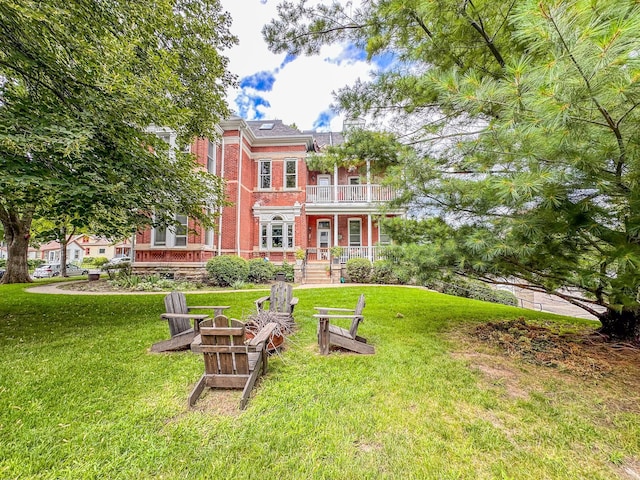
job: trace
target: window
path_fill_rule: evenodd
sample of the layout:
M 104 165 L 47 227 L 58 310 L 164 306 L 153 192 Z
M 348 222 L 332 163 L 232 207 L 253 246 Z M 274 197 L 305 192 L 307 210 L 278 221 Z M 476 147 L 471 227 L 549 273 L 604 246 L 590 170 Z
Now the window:
M 349 246 L 357 247 L 361 246 L 361 219 L 349 219 Z
M 205 235 L 205 244 L 209 247 L 213 247 L 214 239 L 214 228 L 210 228 L 206 230 Z
M 164 226 L 158 226 L 153 229 L 153 246 L 178 247 L 183 247 L 187 245 L 188 225 L 188 217 L 184 215 L 176 215 L 175 219 L 179 224 L 176 226 L 172 226 L 168 229 Z
M 207 165 L 207 172 L 215 174 L 216 168 L 216 152 L 215 143 L 211 141 L 208 142 Z
M 176 218 L 180 225 L 175 228 L 174 246 L 186 246 L 187 244 L 188 221 L 187 216 L 183 215 L 177 215 Z
M 285 175 L 284 184 L 286 189 L 293 189 L 297 188 L 297 159 L 285 159 L 285 170 L 284 168 Z
M 90 256 L 90 248 L 86 248 L 85 251 L 85 255 Z
M 391 238 L 389 234 L 385 232 L 384 226 L 380 223 L 378 225 L 379 239 L 378 243 L 381 245 L 389 245 L 393 242 L 391 242 Z
M 98 253 L 100 254 L 104 254 L 106 253 L 106 249 L 104 248 L 99 248 Z
M 258 184 L 260 189 L 272 189 L 271 168 L 271 160 L 259 160 L 259 182 Z
M 156 246 L 166 246 L 167 231 L 165 226 L 159 226 L 154 228 L 153 232 L 154 236 L 153 244 Z
M 261 239 L 260 244 L 262 249 L 268 250 L 275 249 L 293 249 L 294 245 L 294 233 L 293 222 L 285 221 L 282 216 L 276 215 L 269 222 L 261 224 Z

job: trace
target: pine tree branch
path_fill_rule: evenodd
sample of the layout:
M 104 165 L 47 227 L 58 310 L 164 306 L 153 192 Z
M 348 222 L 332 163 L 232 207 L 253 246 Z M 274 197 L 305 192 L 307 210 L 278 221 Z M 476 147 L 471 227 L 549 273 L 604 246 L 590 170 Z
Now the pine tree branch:
M 478 22 L 470 16 L 466 9 L 469 4 L 475 9 L 475 7 L 471 0 L 465 0 L 462 6 L 461 11 L 462 15 L 467 19 L 469 23 L 480 35 L 483 39 L 486 45 L 502 69 L 505 67 L 505 62 L 503 58 L 492 39 L 489 36 L 484 29 L 481 16 Z

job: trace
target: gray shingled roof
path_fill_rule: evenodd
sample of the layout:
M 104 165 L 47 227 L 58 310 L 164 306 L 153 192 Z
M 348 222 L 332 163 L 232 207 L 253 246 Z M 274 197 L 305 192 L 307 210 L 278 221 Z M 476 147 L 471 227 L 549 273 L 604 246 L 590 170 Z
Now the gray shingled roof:
M 284 124 L 281 120 L 260 120 L 258 121 L 246 121 L 247 125 L 251 128 L 256 137 L 276 137 L 297 136 L 302 135 L 300 131 Z M 260 127 L 269 124 L 274 126 L 270 129 L 260 129 Z
M 304 131 L 303 134 L 313 135 L 314 141 L 318 146 L 321 151 L 324 147 L 332 145 L 338 145 L 344 143 L 344 135 L 340 132 L 326 132 Z

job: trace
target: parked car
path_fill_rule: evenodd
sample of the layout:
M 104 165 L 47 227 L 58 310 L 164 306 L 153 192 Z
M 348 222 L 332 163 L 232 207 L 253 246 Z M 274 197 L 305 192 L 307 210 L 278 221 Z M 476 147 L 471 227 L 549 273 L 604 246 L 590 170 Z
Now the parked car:
M 121 257 L 116 257 L 112 259 L 108 262 L 103 265 L 103 269 L 107 269 L 124 263 L 130 263 L 132 258 L 125 256 Z
M 49 278 L 59 276 L 61 272 L 61 268 L 60 264 L 44 264 L 37 268 L 36 269 L 33 276 L 36 278 Z M 88 270 L 79 267 L 73 264 L 67 264 L 66 268 L 66 272 L 68 276 L 75 276 L 86 275 L 88 274 Z

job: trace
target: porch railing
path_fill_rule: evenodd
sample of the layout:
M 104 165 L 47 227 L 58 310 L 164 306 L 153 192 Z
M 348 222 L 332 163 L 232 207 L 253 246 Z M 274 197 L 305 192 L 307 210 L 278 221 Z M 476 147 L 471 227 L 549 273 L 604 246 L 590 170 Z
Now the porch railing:
M 376 246 L 370 247 L 346 247 L 342 247 L 342 253 L 340 257 L 340 262 L 343 263 L 352 258 L 366 258 L 372 261 L 372 262 L 383 258 L 383 247 Z M 307 261 L 327 261 L 332 259 L 329 248 L 312 248 L 307 249 Z
M 320 186 L 314 185 L 306 187 L 306 202 L 314 204 L 341 203 L 356 203 L 387 202 L 397 198 L 396 190 L 387 186 L 369 184 L 367 185 L 342 185 Z

